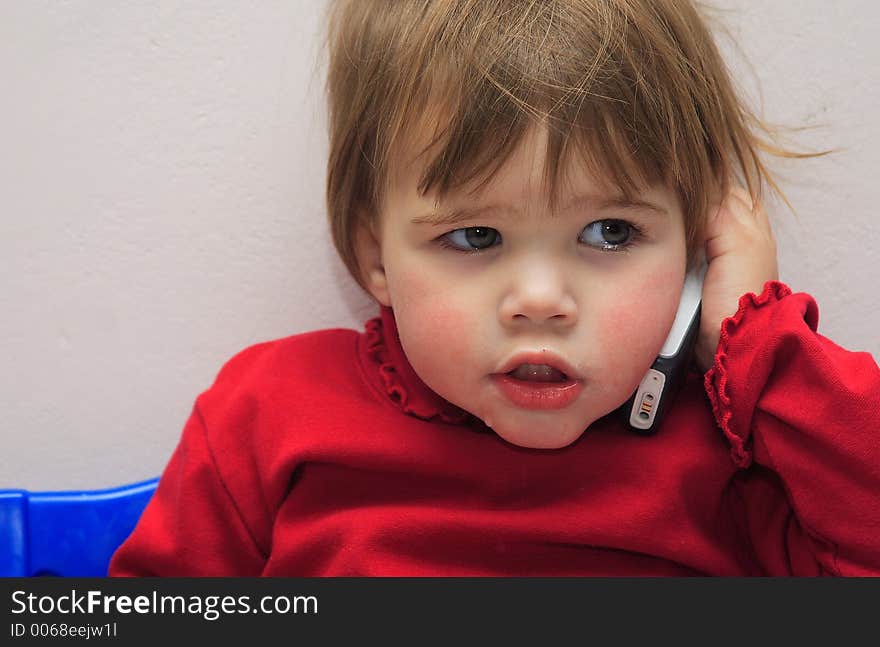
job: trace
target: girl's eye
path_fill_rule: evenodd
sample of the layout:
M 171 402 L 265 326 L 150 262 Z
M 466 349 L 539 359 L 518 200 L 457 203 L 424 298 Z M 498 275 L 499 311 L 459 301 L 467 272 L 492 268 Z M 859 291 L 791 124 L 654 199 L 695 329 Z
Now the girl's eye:
M 589 224 L 584 230 L 584 234 L 592 234 L 591 239 L 587 244 L 598 248 L 602 251 L 628 251 L 643 237 L 640 229 L 631 223 L 621 220 L 600 220 Z
M 468 227 L 454 230 L 442 236 L 438 241 L 442 246 L 451 248 L 459 251 L 472 253 L 481 251 L 491 246 L 500 236 L 496 229 L 485 227 Z
M 618 252 L 625 252 L 638 243 L 642 236 L 641 230 L 631 223 L 621 220 L 606 219 L 590 223 L 583 231 L 587 236 L 586 244 L 601 251 Z M 442 246 L 464 253 L 478 253 L 491 247 L 500 237 L 498 231 L 492 228 L 484 227 L 469 227 L 454 230 L 440 237 L 437 242 Z

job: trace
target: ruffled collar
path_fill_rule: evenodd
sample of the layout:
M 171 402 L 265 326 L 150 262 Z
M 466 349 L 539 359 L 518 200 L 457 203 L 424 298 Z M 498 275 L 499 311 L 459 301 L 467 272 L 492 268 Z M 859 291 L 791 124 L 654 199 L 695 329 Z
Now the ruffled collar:
M 475 416 L 445 400 L 424 383 L 414 370 L 405 355 L 400 341 L 393 310 L 386 306 L 381 306 L 380 316 L 365 322 L 365 343 L 363 347 L 367 361 L 367 370 L 379 376 L 378 384 L 390 400 L 405 413 L 426 420 L 438 418 L 444 422 L 452 424 L 483 424 Z

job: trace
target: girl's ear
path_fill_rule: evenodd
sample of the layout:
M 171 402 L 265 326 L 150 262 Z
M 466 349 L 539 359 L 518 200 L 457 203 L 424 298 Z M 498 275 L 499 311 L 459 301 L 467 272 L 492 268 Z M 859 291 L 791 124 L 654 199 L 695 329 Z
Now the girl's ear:
M 365 286 L 373 297 L 382 305 L 391 307 L 390 296 L 388 292 L 387 279 L 382 259 L 381 237 L 376 234 L 377 227 L 374 219 L 359 219 L 359 223 L 356 227 L 355 238 L 355 251 L 361 276 Z

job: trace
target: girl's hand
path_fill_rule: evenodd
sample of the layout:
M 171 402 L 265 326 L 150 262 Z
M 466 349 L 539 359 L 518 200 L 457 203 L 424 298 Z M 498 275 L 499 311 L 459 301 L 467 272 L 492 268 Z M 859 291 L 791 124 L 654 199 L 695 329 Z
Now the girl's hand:
M 776 242 L 767 216 L 760 203 L 754 204 L 747 190 L 734 184 L 725 198 L 710 211 L 706 231 L 705 251 L 708 266 L 703 284 L 700 331 L 695 350 L 697 364 L 704 374 L 713 364 L 723 320 L 737 312 L 740 297 L 750 292 L 761 295 L 765 282 L 778 279 Z

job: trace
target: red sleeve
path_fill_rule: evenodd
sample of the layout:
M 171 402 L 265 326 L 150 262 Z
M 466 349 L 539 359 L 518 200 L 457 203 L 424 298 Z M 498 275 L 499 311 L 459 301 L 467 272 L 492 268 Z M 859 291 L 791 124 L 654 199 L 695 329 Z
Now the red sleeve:
M 114 554 L 109 567 L 109 576 L 258 576 L 266 560 L 219 473 L 214 456 L 207 442 L 205 424 L 197 404 L 185 427 L 180 441 L 162 475 L 156 491 L 133 532 Z
M 750 293 L 741 298 L 738 313 L 724 321 L 714 365 L 705 375 L 705 386 L 716 420 L 732 446 L 732 459 L 741 469 L 733 485 L 734 516 L 743 536 L 750 542 L 756 568 L 767 575 L 880 575 L 880 370 L 868 352 L 850 352 L 817 333 L 818 307 L 809 294 L 792 294 L 787 285 L 768 281 L 760 297 Z

